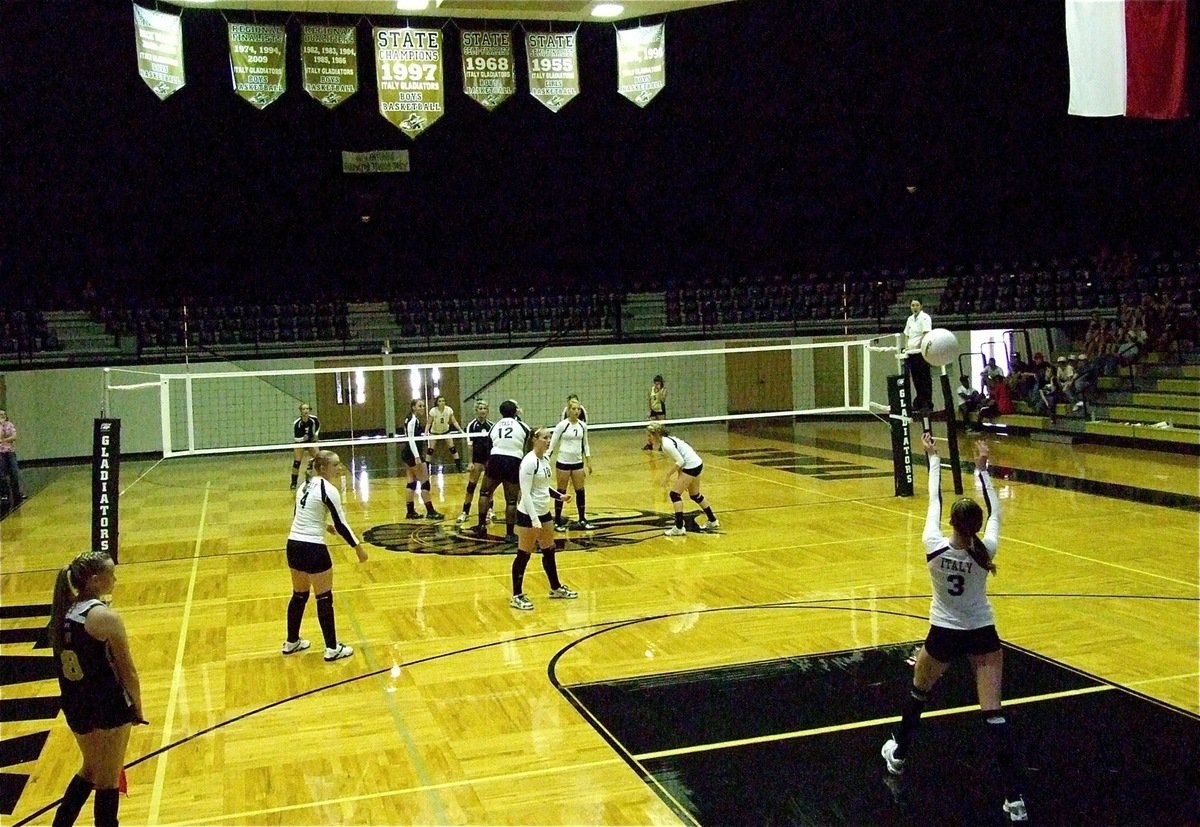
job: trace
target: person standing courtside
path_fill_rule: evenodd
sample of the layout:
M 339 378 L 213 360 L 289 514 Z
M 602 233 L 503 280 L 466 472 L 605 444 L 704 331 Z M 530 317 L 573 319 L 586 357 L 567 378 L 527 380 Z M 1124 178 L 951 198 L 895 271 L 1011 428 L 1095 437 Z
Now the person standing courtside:
M 652 422 L 665 420 L 667 415 L 666 407 L 667 399 L 667 390 L 662 375 L 654 375 L 652 385 L 648 393 L 648 405 L 649 411 L 648 418 Z M 641 450 L 652 450 L 652 444 L 648 441 Z
M 0 409 L 0 472 L 7 481 L 7 488 L 12 505 L 18 503 L 24 498 L 22 490 L 16 450 L 16 443 L 17 433 L 16 426 L 9 419 L 5 410 Z
M 932 330 L 932 321 L 930 315 L 922 309 L 922 303 L 917 299 L 913 299 L 910 303 L 911 314 L 906 321 L 903 333 L 908 356 L 905 360 L 913 395 L 912 412 L 932 412 L 932 380 L 929 365 L 919 353 L 920 346 L 924 335 Z
M 698 526 L 698 531 L 711 532 L 720 529 L 720 524 L 704 495 L 700 491 L 699 478 L 703 470 L 703 462 L 691 446 L 681 439 L 669 435 L 668 429 L 660 423 L 653 423 L 647 427 L 647 438 L 653 449 L 663 451 L 674 463 L 662 480 L 662 485 L 666 485 L 674 475 L 675 480 L 669 495 L 674 511 L 674 526 L 663 532 L 667 536 L 682 536 L 686 534 L 683 517 L 682 494 L 686 491 L 690 497 L 704 512 L 709 521 L 702 526 Z
M 488 461 L 486 483 L 481 492 L 478 521 L 475 531 L 479 537 L 487 534 L 486 520 L 496 488 L 503 484 L 506 502 L 505 516 L 506 528 L 505 541 L 514 543 L 519 539 L 514 530 L 517 513 L 517 501 L 519 494 L 519 474 L 521 462 L 526 453 L 525 447 L 531 432 L 529 427 L 519 419 L 520 408 L 514 400 L 509 399 L 500 404 L 501 419 L 496 422 L 489 432 L 492 447 Z
M 403 426 L 403 435 L 405 439 L 401 452 L 401 458 L 406 467 L 406 519 L 420 519 L 415 506 L 417 500 L 422 500 L 426 511 L 426 518 L 431 520 L 442 519 L 444 515 L 436 511 L 432 503 L 428 482 L 429 478 L 428 466 L 422 458 L 422 454 L 418 441 L 426 433 L 426 404 L 423 399 L 415 398 L 410 401 L 410 412 Z
M 428 420 L 429 433 L 433 436 L 448 435 L 452 430 L 461 434 L 462 428 L 454 416 L 454 409 L 448 406 L 444 396 L 438 396 L 435 400 L 435 406 L 429 411 Z M 441 443 L 447 443 L 451 457 L 455 463 L 456 471 L 461 473 L 463 469 L 455 438 L 447 437 L 443 439 L 432 439 L 427 443 L 425 460 L 427 465 L 432 467 L 436 446 Z
M 489 420 L 490 407 L 487 401 L 481 399 L 475 403 L 475 418 L 468 423 L 466 430 L 471 460 L 468 470 L 468 479 L 462 511 L 456 520 L 456 524 L 461 525 L 467 522 L 470 512 L 471 504 L 479 479 L 485 472 L 491 449 L 491 443 L 488 435 L 494 423 Z
M 586 531 L 593 531 L 596 527 L 586 520 L 586 477 L 591 474 L 590 449 L 586 422 L 582 418 L 582 405 L 576 399 L 569 401 L 565 416 L 554 429 L 550 444 L 550 454 L 555 455 L 556 487 L 565 495 L 568 483 L 574 488 L 578 517 L 575 528 Z M 562 514 L 565 497 L 555 499 L 555 531 L 567 531 L 568 525 Z
M 139 681 L 122 618 L 100 598 L 112 593 L 116 582 L 115 563 L 103 552 L 84 552 L 59 571 L 54 585 L 49 632 L 65 718 L 82 752 L 83 766 L 68 784 L 53 821 L 55 827 L 71 826 L 94 789 L 94 823 L 99 827 L 115 827 L 118 823 L 120 777 L 132 724 L 146 724 L 143 714 Z
M 317 614 L 325 645 L 324 661 L 331 662 L 350 657 L 354 648 L 337 641 L 333 603 L 333 581 L 332 562 L 324 534 L 340 535 L 355 551 L 359 562 L 365 562 L 369 556 L 351 529 L 343 511 L 337 484 L 342 468 L 339 456 L 331 451 L 320 451 L 313 462 L 315 477 L 306 481 L 297 492 L 293 522 L 287 541 L 286 554 L 292 582 L 293 592 L 287 608 L 286 638 L 281 651 L 285 656 L 310 648 L 310 642 L 299 637 L 301 623 L 310 591 L 315 589 Z M 333 526 L 326 526 L 326 515 L 332 518 Z
M 994 614 L 987 596 L 987 578 L 997 570 L 994 561 L 999 542 L 1000 506 L 988 470 L 988 445 L 976 442 L 974 462 L 988 516 L 982 540 L 977 534 L 984 525 L 983 509 L 970 497 L 959 498 L 950 509 L 951 536 L 946 538 L 941 529 L 940 460 L 931 433 L 923 434 L 922 443 L 929 460 L 929 501 L 923 539 L 933 592 L 930 613 L 930 628 L 923 646 L 917 652 L 912 685 L 903 706 L 900 724 L 896 734 L 884 743 L 881 752 L 890 775 L 903 774 L 927 698 L 952 661 L 966 655 L 973 669 L 985 731 L 999 770 L 999 782 L 1005 786 L 1003 810 L 1014 823 L 1029 820 L 1020 787 L 1020 777 L 1014 759 L 1008 722 L 1001 703 L 1003 653 L 994 623 Z
M 558 500 L 565 499 L 566 493 L 550 488 L 551 470 L 547 456 L 551 440 L 551 428 L 540 428 L 533 434 L 532 448 L 522 459 L 519 466 L 520 501 L 517 508 L 518 550 L 512 565 L 512 595 L 509 602 L 512 608 L 527 611 L 535 607 L 523 591 L 523 579 L 530 558 L 535 549 L 541 548 L 543 568 L 549 581 L 551 599 L 576 599 L 579 593 L 559 581 L 556 560 L 556 549 L 549 505 L 551 498 Z
M 306 475 L 308 460 L 315 458 L 319 449 L 314 446 L 319 440 L 320 426 L 319 419 L 311 414 L 311 407 L 306 403 L 300 403 L 299 408 L 299 417 L 293 421 L 293 441 L 299 445 L 294 449 L 294 460 L 292 466 L 290 489 L 295 490 L 302 463 L 304 463 Z

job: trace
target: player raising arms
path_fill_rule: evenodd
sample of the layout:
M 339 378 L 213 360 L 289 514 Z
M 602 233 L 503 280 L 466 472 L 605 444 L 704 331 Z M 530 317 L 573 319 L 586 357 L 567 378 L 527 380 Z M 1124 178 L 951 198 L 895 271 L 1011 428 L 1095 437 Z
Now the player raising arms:
M 595 526 L 586 520 L 586 478 L 591 473 L 590 452 L 587 426 L 581 415 L 582 408 L 577 397 L 569 400 L 565 417 L 554 429 L 551 439 L 549 452 L 556 455 L 556 488 L 565 495 L 568 483 L 574 487 L 578 518 L 575 527 L 587 531 L 595 530 Z M 555 498 L 555 531 L 567 531 L 568 525 L 562 515 L 564 498 Z
M 898 733 L 884 744 L 881 752 L 890 774 L 902 775 L 928 695 L 951 662 L 966 655 L 975 673 L 977 693 L 984 720 L 984 729 L 996 761 L 1005 790 L 1003 809 L 1014 823 L 1028 820 L 1020 788 L 1021 780 L 1014 759 L 1007 717 L 1001 706 L 1003 655 L 986 589 L 988 576 L 996 571 L 994 559 L 999 543 L 1000 507 L 988 470 L 988 445 L 976 442 L 974 462 L 988 516 L 985 527 L 982 507 L 969 497 L 959 498 L 950 509 L 951 537 L 941 531 L 940 460 L 931 433 L 922 435 L 923 448 L 929 457 L 929 505 L 922 537 L 933 590 L 929 631 L 923 646 L 917 652 L 912 687 L 903 707 Z M 982 540 L 977 534 L 984 528 Z

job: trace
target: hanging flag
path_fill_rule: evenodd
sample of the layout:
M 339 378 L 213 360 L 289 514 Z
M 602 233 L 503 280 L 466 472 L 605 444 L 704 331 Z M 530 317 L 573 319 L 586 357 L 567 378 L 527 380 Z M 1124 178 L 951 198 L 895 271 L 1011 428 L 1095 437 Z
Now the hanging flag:
M 376 150 L 378 151 L 360 152 L 342 151 L 343 172 L 349 174 L 409 172 L 409 150 Z
M 660 23 L 656 25 L 616 31 L 618 62 L 618 89 L 619 93 L 643 108 L 665 87 L 665 25 Z
M 515 64 L 513 56 L 511 31 L 476 31 L 462 30 L 460 40 L 463 75 L 464 94 L 491 111 L 516 92 Z
M 182 41 L 181 18 L 175 15 L 145 9 L 135 4 L 133 8 L 135 24 L 137 58 L 140 77 L 160 99 L 164 100 L 185 85 L 184 59 Z
M 263 109 L 278 98 L 286 89 L 285 57 L 286 51 L 286 29 L 279 25 L 241 24 L 230 22 L 228 28 L 231 72 L 235 91 L 239 96 L 259 109 Z
M 357 71 L 356 31 L 353 27 L 305 26 L 302 29 L 301 57 L 305 92 L 329 108 L 334 108 L 354 94 L 358 90 Z
M 436 29 L 392 28 L 375 27 L 373 31 L 376 61 L 376 74 L 380 112 L 390 122 L 411 138 L 415 138 L 442 116 L 444 109 L 444 98 L 441 31 Z
M 580 92 L 576 50 L 577 42 L 576 33 L 548 33 L 526 32 L 526 48 L 529 76 L 530 94 L 553 112 L 557 112 Z
M 1123 115 L 1140 118 L 1175 119 L 1186 117 L 1186 0 L 1066 0 L 1066 27 L 1070 81 L 1069 114 L 1098 117 Z

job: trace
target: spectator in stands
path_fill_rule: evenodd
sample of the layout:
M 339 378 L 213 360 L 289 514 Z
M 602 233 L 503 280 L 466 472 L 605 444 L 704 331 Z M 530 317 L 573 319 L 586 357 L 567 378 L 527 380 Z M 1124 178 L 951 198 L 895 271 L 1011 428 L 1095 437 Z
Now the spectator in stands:
M 1056 413 L 1056 407 L 1061 397 L 1061 391 L 1057 382 L 1057 375 L 1055 366 L 1043 361 L 1041 366 L 1037 370 L 1037 387 L 1031 400 L 1031 404 L 1037 412 L 1049 415 L 1052 419 Z
M 986 387 L 988 394 L 979 407 L 976 422 L 976 430 L 982 430 L 983 420 L 993 420 L 1002 415 L 1012 414 L 1015 410 L 1008 383 L 1003 379 L 992 379 L 987 382 Z
M 8 493 L 12 504 L 19 503 L 24 497 L 21 485 L 17 456 L 15 448 L 17 431 L 14 423 L 10 421 L 5 410 L 0 410 L 0 473 L 6 481 Z
M 971 426 L 971 414 L 979 409 L 984 401 L 984 397 L 970 385 L 969 377 L 965 374 L 960 374 L 960 384 L 956 391 L 956 395 L 959 401 L 958 408 L 961 420 L 969 430 Z
M 1071 395 L 1071 388 L 1076 377 L 1074 365 L 1078 355 L 1072 354 L 1069 358 L 1065 356 L 1059 356 L 1056 361 L 1056 383 L 1063 400 L 1071 403 L 1075 401 Z
M 905 362 L 914 395 L 913 408 L 914 412 L 932 411 L 932 381 L 929 364 L 918 353 L 924 335 L 932 329 L 932 320 L 928 313 L 923 311 L 921 301 L 914 298 L 910 303 L 911 314 L 906 321 L 903 333 L 906 350 L 910 352 Z
M 998 366 L 994 357 L 990 357 L 984 369 L 981 373 L 981 378 L 985 383 L 989 379 L 1003 379 L 1005 376 L 1003 369 Z
M 1082 409 L 1088 396 L 1096 386 L 1098 379 L 1098 371 L 1094 362 L 1087 359 L 1085 354 L 1080 353 L 1075 356 L 1076 361 L 1075 374 L 1070 386 L 1067 390 L 1068 397 L 1074 404 L 1075 409 Z

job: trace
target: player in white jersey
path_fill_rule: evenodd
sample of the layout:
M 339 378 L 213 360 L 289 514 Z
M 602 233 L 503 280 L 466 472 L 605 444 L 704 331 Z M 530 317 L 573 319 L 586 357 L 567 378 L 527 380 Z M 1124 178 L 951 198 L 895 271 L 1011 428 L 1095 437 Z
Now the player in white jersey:
M 505 517 L 507 542 L 516 542 L 518 538 L 514 531 L 519 493 L 519 468 L 531 430 L 519 417 L 520 409 L 517 403 L 510 399 L 500 403 L 501 419 L 496 422 L 490 430 L 491 450 L 487 465 L 486 485 L 481 490 L 478 523 L 474 530 L 477 536 L 486 536 L 486 515 L 491 506 L 495 489 L 503 484 L 506 502 Z
M 475 405 L 475 418 L 469 422 L 465 430 L 468 439 L 471 462 L 468 468 L 468 479 L 462 510 L 455 523 L 460 525 L 465 524 L 470 514 L 471 502 L 479 480 L 485 471 L 491 448 L 489 433 L 494 424 L 489 419 L 490 406 L 486 400 L 479 399 Z
M 421 519 L 416 509 L 416 501 L 421 499 L 426 510 L 425 518 L 433 520 L 443 519 L 444 515 L 436 511 L 432 503 L 428 482 L 429 476 L 428 467 L 422 458 L 422 454 L 418 439 L 424 435 L 426 430 L 426 404 L 423 399 L 415 398 L 410 401 L 410 411 L 403 427 L 404 442 L 402 443 L 401 458 L 406 467 L 406 519 Z
M 587 531 L 595 530 L 595 526 L 586 520 L 586 476 L 592 473 L 587 425 L 581 415 L 582 409 L 577 397 L 568 402 L 565 418 L 558 423 L 553 432 L 550 445 L 550 453 L 555 455 L 556 487 L 565 494 L 569 482 L 574 487 L 578 518 L 575 528 Z M 564 498 L 555 501 L 555 531 L 567 531 L 568 525 L 562 515 Z
M 444 395 L 435 398 L 435 406 L 428 412 L 428 430 L 431 435 L 438 435 L 449 434 L 451 430 L 461 433 L 463 429 L 455 418 L 453 409 L 447 405 Z M 436 447 L 440 443 L 448 444 L 451 457 L 454 461 L 457 472 L 461 473 L 463 469 L 455 438 L 447 437 L 443 439 L 432 439 L 427 443 L 425 455 L 426 465 L 432 465 Z
M 314 444 L 318 442 L 320 430 L 320 423 L 318 418 L 311 415 L 311 407 L 306 403 L 300 403 L 299 408 L 299 417 L 293 421 L 293 441 L 298 444 L 294 449 L 294 459 L 292 467 L 290 488 L 295 490 L 302 463 L 306 466 L 309 460 L 315 457 L 319 449 Z
M 667 391 L 662 375 L 655 375 L 652 381 L 652 385 L 648 392 L 648 405 L 649 413 L 648 417 L 651 422 L 666 420 Z M 643 450 L 651 450 L 653 446 L 649 441 L 643 446 Z
M 669 494 L 674 510 L 675 525 L 663 533 L 668 536 L 682 536 L 686 534 L 683 517 L 682 495 L 686 491 L 690 497 L 704 512 L 709 522 L 697 528 L 704 532 L 712 532 L 720 529 L 720 524 L 704 495 L 700 492 L 699 479 L 703 469 L 703 462 L 689 444 L 677 437 L 670 436 L 667 427 L 656 421 L 647 427 L 647 440 L 653 449 L 663 451 L 674 463 L 661 482 L 664 486 L 676 475 L 675 481 Z
M 287 636 L 281 652 L 287 655 L 309 648 L 310 642 L 299 637 L 300 627 L 310 590 L 315 589 L 317 614 L 325 645 L 324 660 L 330 662 L 351 657 L 353 648 L 337 641 L 332 592 L 333 582 L 332 562 L 325 540 L 325 534 L 339 535 L 355 550 L 360 564 L 369 558 L 347 521 L 342 506 L 337 484 L 343 470 L 339 456 L 331 451 L 319 451 L 313 463 L 315 476 L 304 483 L 297 491 L 293 523 L 288 537 L 286 554 L 293 586 L 293 593 L 287 609 Z M 332 517 L 332 526 L 326 526 L 326 516 Z
M 986 594 L 986 578 L 997 570 L 994 561 L 999 541 L 1000 507 L 988 470 L 988 445 L 977 441 L 974 459 L 977 477 L 988 514 L 985 528 L 982 507 L 968 496 L 955 501 L 950 511 L 951 537 L 941 531 L 940 461 L 932 435 L 926 431 L 921 440 L 929 460 L 929 502 L 923 538 L 933 591 L 929 634 L 917 654 L 912 687 L 904 703 L 900 725 L 895 736 L 884 743 L 882 754 L 890 774 L 902 775 L 927 697 L 953 660 L 967 655 L 975 674 L 978 699 L 985 721 L 985 728 L 1005 791 L 1004 811 L 1014 823 L 1028 818 L 1021 790 L 1021 777 L 1014 760 L 1008 723 L 1001 701 L 1003 658 L 1001 643 L 994 626 L 994 615 Z M 982 540 L 977 534 L 984 528 Z
M 570 406 L 572 402 L 579 403 L 580 410 L 578 418 L 583 422 L 587 422 L 587 411 L 580 401 L 579 395 L 572 393 L 567 396 L 565 405 L 561 414 L 562 419 L 567 418 Z
M 520 610 L 532 610 L 534 606 L 523 591 L 523 579 L 530 558 L 536 548 L 541 547 L 543 568 L 550 584 L 549 597 L 553 599 L 573 599 L 578 597 L 578 592 L 559 581 L 556 562 L 556 547 L 550 513 L 550 501 L 565 499 L 566 493 L 551 487 L 551 468 L 547 457 L 551 441 L 551 429 L 539 428 L 532 436 L 532 449 L 520 461 L 518 472 L 520 496 L 517 509 L 518 550 L 512 565 L 512 594 L 509 605 Z

